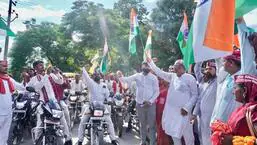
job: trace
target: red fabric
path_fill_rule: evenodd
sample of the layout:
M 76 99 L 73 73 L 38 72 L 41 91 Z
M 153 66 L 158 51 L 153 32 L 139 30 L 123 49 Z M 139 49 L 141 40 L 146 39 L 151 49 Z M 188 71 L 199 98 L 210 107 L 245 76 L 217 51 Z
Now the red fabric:
M 169 137 L 164 131 L 162 127 L 162 118 L 164 107 L 166 101 L 168 89 L 166 86 L 162 85 L 160 85 L 160 93 L 156 101 L 156 117 L 157 133 L 157 145 L 169 145 Z
M 113 81 L 113 86 L 112 84 L 113 89 L 113 93 L 116 94 L 116 87 L 117 89 L 116 85 L 116 81 Z
M 244 88 L 245 86 L 247 90 L 246 95 L 245 102 L 247 103 L 249 102 L 253 102 L 257 101 L 257 77 L 252 75 L 237 75 L 236 77 L 235 75 L 235 79 L 234 77 L 236 83 L 239 84 L 243 84 Z
M 226 124 L 219 121 L 214 122 L 211 127 L 212 131 L 213 131 L 212 135 L 212 139 L 213 145 L 220 145 L 220 141 L 222 140 L 222 136 L 225 134 L 230 134 L 236 136 L 251 136 L 251 135 L 246 119 L 246 112 L 249 107 L 254 105 L 255 107 L 253 111 L 252 110 L 252 114 L 251 118 L 253 123 L 257 123 L 257 106 L 256 108 L 257 102 L 257 78 L 256 76 L 248 75 L 237 75 L 239 76 L 235 76 L 235 83 L 238 84 L 242 84 L 245 88 L 246 86 L 246 95 L 244 100 L 247 103 L 237 109 L 233 112 L 228 120 L 228 123 Z
M 10 77 L 7 75 L 0 74 L 0 94 L 6 94 L 6 89 L 4 87 L 3 80 L 7 81 L 8 82 L 9 90 L 12 94 L 13 93 L 15 89 L 13 83 L 11 81 Z
M 231 134 L 232 130 L 230 126 L 229 125 L 218 120 L 214 121 L 211 125 L 212 134 L 211 137 L 212 145 L 221 145 L 221 142 L 224 136 L 224 135 L 228 135 Z
M 58 101 L 62 100 L 63 98 L 63 91 L 64 91 L 62 87 L 62 85 L 60 85 L 54 82 L 53 78 L 50 76 L 49 75 L 49 79 L 53 88 L 54 93 L 57 100 Z
M 232 54 L 228 56 L 224 57 L 224 59 L 229 60 L 239 61 L 240 63 L 241 59 L 240 60 L 241 56 L 240 50 L 234 50 Z
M 232 113 L 228 121 L 228 125 L 232 128 L 232 133 L 233 135 L 242 136 L 251 136 L 251 134 L 249 128 L 247 124 L 246 117 L 246 112 L 249 107 L 257 104 L 257 102 L 253 103 L 248 103 L 241 107 L 240 107 Z M 253 123 L 256 123 L 257 121 L 257 112 L 255 111 L 253 111 L 251 117 L 253 121 Z
M 117 91 L 117 82 L 115 81 L 113 81 L 113 85 L 112 85 L 114 93 L 115 95 Z M 119 92 L 121 93 L 124 93 L 122 84 L 119 80 L 118 85 L 119 83 L 119 90 L 120 88 Z

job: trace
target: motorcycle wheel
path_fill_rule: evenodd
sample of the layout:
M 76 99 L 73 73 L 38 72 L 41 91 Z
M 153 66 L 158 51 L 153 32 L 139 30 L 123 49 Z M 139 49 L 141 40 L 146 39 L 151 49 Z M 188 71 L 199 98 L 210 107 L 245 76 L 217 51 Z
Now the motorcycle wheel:
M 76 117 L 75 114 L 75 110 L 71 110 L 70 113 L 70 128 L 73 129 L 75 122 Z
M 119 137 L 122 137 L 123 129 L 123 118 L 121 117 L 117 117 L 117 133 Z
M 9 136 L 8 141 L 7 140 L 8 145 L 20 145 L 22 143 L 23 135 L 23 134 L 19 132 L 22 132 L 22 128 L 17 126 L 21 125 L 16 122 L 12 122 L 11 127 L 9 132 Z
M 43 141 L 44 135 L 41 135 L 39 139 L 37 140 L 36 145 L 63 145 L 64 144 L 62 139 L 63 138 L 59 137 L 53 135 L 49 135 L 45 136 L 45 144 L 43 144 Z
M 103 131 L 95 131 L 94 133 L 94 137 L 93 140 L 94 138 L 93 143 L 92 145 L 104 145 L 104 135 Z

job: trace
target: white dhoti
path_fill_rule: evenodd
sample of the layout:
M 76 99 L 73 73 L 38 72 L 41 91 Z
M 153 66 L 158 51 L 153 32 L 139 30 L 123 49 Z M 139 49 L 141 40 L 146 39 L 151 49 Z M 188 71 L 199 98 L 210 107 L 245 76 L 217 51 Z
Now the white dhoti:
M 10 128 L 12 120 L 12 113 L 8 114 L 10 115 L 1 115 L 0 118 L 0 145 L 6 145 L 8 139 L 9 133 Z

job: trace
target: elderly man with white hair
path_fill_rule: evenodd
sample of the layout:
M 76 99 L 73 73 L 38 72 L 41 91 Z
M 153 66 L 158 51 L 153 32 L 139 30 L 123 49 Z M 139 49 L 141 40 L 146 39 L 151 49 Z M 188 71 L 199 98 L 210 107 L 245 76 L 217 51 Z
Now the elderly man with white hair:
M 190 117 L 193 106 L 195 105 L 198 97 L 198 93 L 196 79 L 185 71 L 185 67 L 182 60 L 177 60 L 174 64 L 174 73 L 170 72 L 170 73 L 163 71 L 156 66 L 151 58 L 147 57 L 147 61 L 149 65 L 156 75 L 160 77 L 166 81 L 170 83 L 167 98 L 164 109 L 162 120 L 162 125 L 165 133 L 171 136 L 174 142 L 174 145 L 182 145 L 181 138 L 184 137 L 185 143 L 187 145 L 194 145 L 194 138 L 192 124 L 190 124 Z

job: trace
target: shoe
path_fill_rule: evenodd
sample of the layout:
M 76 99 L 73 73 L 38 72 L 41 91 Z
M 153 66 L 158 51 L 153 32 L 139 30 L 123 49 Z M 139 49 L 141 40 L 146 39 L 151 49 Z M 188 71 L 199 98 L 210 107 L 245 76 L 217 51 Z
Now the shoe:
M 110 143 L 112 143 L 112 145 L 119 145 L 119 142 L 116 140 L 114 140 Z
M 64 145 L 72 145 L 72 140 L 69 140 L 65 142 Z
M 78 144 L 76 145 L 82 145 L 82 142 L 78 142 Z

